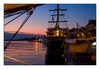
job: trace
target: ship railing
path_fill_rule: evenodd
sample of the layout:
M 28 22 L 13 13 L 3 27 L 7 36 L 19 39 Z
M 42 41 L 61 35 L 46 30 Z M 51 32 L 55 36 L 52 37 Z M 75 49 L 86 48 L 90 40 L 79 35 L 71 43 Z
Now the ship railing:
M 75 64 L 69 57 L 64 55 L 65 60 L 65 64 L 75 65 Z

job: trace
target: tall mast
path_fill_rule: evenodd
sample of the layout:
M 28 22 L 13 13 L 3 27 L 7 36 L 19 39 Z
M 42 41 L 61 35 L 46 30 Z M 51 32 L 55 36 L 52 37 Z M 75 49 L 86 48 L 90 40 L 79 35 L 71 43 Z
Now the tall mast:
M 56 7 L 56 9 L 50 10 L 48 11 L 56 11 L 56 15 L 55 13 L 52 15 L 51 14 L 52 18 L 52 21 L 48 21 L 48 23 L 55 23 L 55 28 L 58 29 L 60 28 L 59 23 L 62 22 L 67 22 L 67 20 L 60 20 L 60 17 L 66 15 L 64 13 L 60 13 L 66 11 L 68 10 L 66 9 L 62 9 L 58 7 L 61 5 L 57 4 Z M 54 18 L 56 16 L 56 21 Z M 60 11 L 61 11 L 62 12 L 60 12 Z
M 59 4 L 57 4 L 57 18 L 56 25 L 55 25 L 58 30 L 59 28 Z

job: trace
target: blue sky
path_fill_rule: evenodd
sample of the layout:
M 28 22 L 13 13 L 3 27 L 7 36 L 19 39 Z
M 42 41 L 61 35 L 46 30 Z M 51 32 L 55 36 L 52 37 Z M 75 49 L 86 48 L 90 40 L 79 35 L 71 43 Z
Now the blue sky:
M 85 26 L 85 24 L 87 24 L 89 19 L 96 19 L 96 5 L 95 4 L 70 4 L 68 5 L 68 19 L 69 19 L 69 25 L 71 26 L 71 25 L 75 25 L 75 23 L 77 23 L 78 22 L 81 26 Z M 72 24 L 70 25 L 70 24 Z
M 77 21 L 81 26 L 85 26 L 88 22 L 89 19 L 94 19 L 92 20 L 96 19 L 96 4 L 66 4 L 66 6 L 68 10 L 66 13 L 67 14 L 66 16 L 66 20 L 68 20 L 67 24 L 69 28 L 77 27 L 76 26 Z M 20 32 L 24 32 L 36 34 L 47 34 L 45 33 L 46 31 L 48 26 L 49 16 L 50 18 L 49 12 L 50 4 L 47 4 L 40 6 L 35 9 L 34 12 L 30 18 L 24 26 L 20 31 Z M 5 31 L 16 31 L 24 19 L 26 15 L 25 13 L 24 15 L 17 19 L 7 26 L 5 26 Z M 7 22 L 9 18 L 7 19 L 5 19 L 5 23 Z

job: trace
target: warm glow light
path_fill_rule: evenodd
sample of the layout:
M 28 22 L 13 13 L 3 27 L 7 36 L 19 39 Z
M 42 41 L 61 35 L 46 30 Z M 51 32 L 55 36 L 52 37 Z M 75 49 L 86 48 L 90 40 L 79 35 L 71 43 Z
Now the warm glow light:
M 58 31 L 57 33 L 57 37 L 59 35 Z
M 57 36 L 59 36 L 59 30 L 57 30 Z
M 96 45 L 96 42 L 93 42 L 92 45 Z
M 84 35 L 84 33 L 81 34 Z
M 36 42 L 35 49 L 37 52 L 39 48 L 38 47 L 38 42 Z
M 80 34 L 76 35 L 79 36 L 79 35 Z

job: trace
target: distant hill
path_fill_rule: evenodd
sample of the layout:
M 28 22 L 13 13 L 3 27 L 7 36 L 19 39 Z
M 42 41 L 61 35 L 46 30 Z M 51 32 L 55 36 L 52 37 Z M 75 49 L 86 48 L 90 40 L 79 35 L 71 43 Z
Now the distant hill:
M 26 38 L 37 37 L 41 37 L 45 35 L 36 34 L 32 34 L 24 33 L 20 32 L 22 33 L 19 32 L 15 37 L 14 40 Z M 15 33 L 4 32 L 4 40 L 7 40 L 11 39 L 11 38 L 14 34 Z

